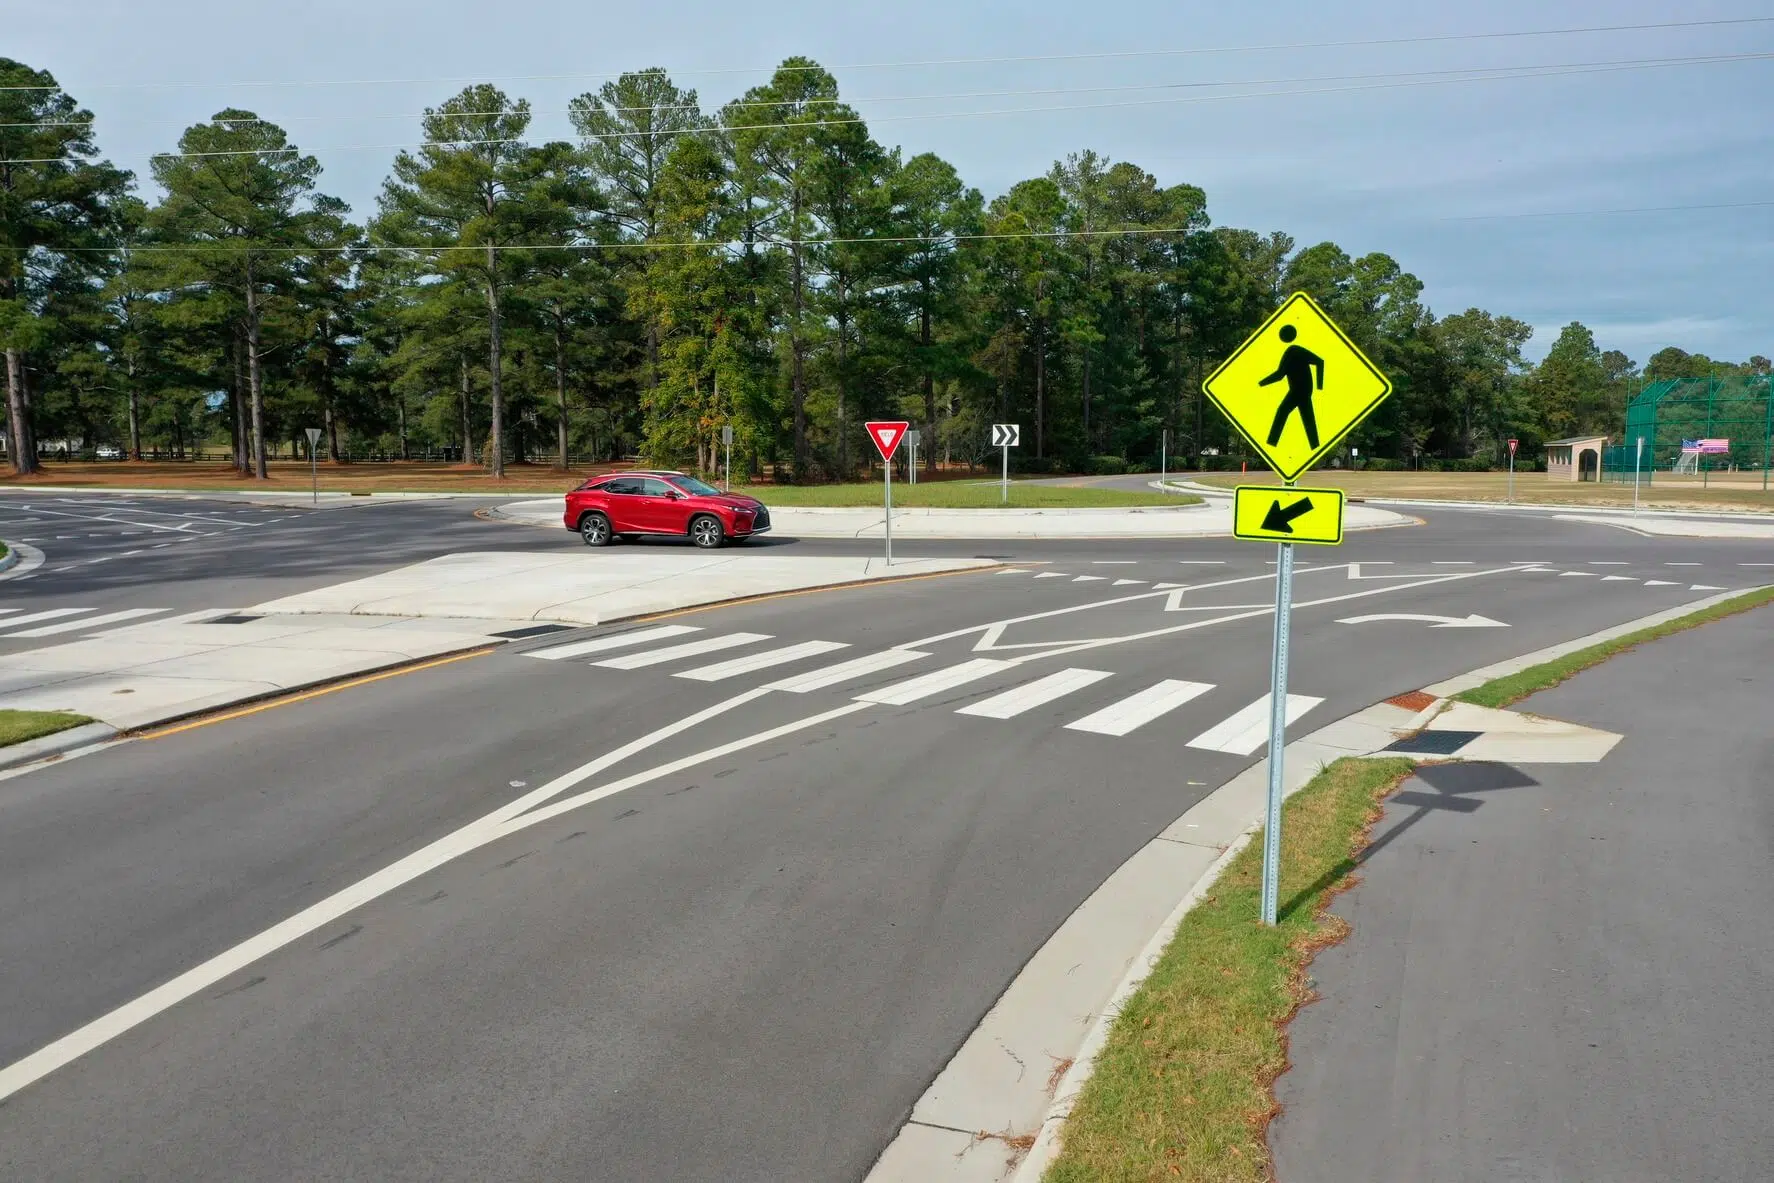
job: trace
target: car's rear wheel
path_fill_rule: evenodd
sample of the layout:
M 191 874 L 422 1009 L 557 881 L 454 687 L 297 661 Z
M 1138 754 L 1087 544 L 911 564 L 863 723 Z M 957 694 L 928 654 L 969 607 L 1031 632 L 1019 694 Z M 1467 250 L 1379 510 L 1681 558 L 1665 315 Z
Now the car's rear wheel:
M 719 519 L 710 514 L 701 514 L 692 519 L 689 525 L 689 535 L 694 545 L 704 549 L 712 549 L 720 547 L 725 540 L 725 531 Z
M 579 525 L 579 531 L 582 539 L 588 547 L 604 547 L 610 544 L 612 537 L 611 525 L 607 517 L 601 513 L 591 512 L 582 516 Z

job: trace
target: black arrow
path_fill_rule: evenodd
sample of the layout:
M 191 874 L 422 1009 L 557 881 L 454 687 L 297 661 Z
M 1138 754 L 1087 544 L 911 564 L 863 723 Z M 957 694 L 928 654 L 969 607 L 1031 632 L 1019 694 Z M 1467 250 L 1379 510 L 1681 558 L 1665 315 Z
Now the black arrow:
M 1275 501 L 1263 521 L 1261 529 L 1271 532 L 1293 533 L 1291 522 L 1309 512 L 1314 507 L 1310 497 L 1305 497 L 1284 510 L 1279 499 Z

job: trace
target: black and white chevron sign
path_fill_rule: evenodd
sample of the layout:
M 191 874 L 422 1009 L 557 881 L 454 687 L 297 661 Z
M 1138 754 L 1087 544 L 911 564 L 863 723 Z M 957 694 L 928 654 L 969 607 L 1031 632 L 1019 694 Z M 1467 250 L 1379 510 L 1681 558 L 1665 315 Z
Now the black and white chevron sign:
M 992 433 L 991 446 L 998 447 L 1019 446 L 1020 424 L 993 424 L 991 428 Z

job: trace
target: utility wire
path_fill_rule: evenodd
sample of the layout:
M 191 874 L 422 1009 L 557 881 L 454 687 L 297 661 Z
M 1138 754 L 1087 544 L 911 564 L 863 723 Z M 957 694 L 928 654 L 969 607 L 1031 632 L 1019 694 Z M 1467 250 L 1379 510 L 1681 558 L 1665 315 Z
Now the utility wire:
M 1499 72 L 1483 75 L 1376 82 L 1342 86 L 1205 95 L 1194 95 L 1100 103 L 1066 104 L 967 111 L 910 113 L 875 117 L 876 124 L 921 120 L 991 117 L 1157 106 L 1189 105 L 1269 98 L 1286 98 L 1404 88 L 1693 66 L 1774 59 L 1774 52 L 1709 58 L 1646 60 L 1655 64 L 1602 65 L 1548 69 L 1537 67 L 1498 67 Z M 582 142 L 629 139 L 652 135 L 717 134 L 790 129 L 810 129 L 865 124 L 871 121 L 859 115 L 836 119 L 811 119 L 791 122 L 713 125 L 652 131 L 605 133 L 579 136 Z M 334 146 L 311 150 L 315 152 L 384 151 L 434 147 L 452 148 L 522 144 L 530 141 L 520 138 L 461 139 Z M 191 159 L 240 156 L 302 155 L 306 150 L 292 146 L 285 148 L 156 153 L 150 159 Z M 59 158 L 0 159 L 2 165 L 57 163 Z
M 1432 34 L 1403 37 L 1279 43 L 1254 45 L 939 59 L 887 62 L 862 62 L 833 65 L 724 67 L 677 71 L 679 77 L 758 73 L 970 66 L 1215 55 L 1298 50 L 1358 48 L 1615 33 L 1751 26 L 1774 23 L 1774 16 L 1656 22 L 1475 33 Z M 253 80 L 229 82 L 192 81 L 96 84 L 91 90 L 211 87 L 276 87 L 479 83 L 491 80 L 484 76 L 460 77 L 311 80 Z M 494 76 L 504 81 L 544 81 L 617 76 L 623 74 L 664 76 L 666 71 L 611 71 L 587 73 Z M 1 91 L 61 90 L 61 86 L 6 86 Z
M 1399 72 L 1202 81 L 1164 82 L 1096 87 L 1059 87 L 922 94 L 773 100 L 733 100 L 720 106 L 720 110 L 803 105 L 814 106 L 1111 93 L 1246 86 L 1276 86 L 1314 83 L 1441 78 L 1457 80 L 1470 76 L 1484 76 L 1506 71 L 1546 71 L 1635 67 L 1639 68 L 1765 60 L 1774 53 L 1742 53 L 1456 68 Z M 364 120 L 497 117 L 513 113 L 508 108 L 499 110 L 445 112 L 435 109 L 420 112 L 383 113 L 352 116 Z M 633 107 L 597 107 L 600 113 L 630 113 L 701 112 L 700 104 L 659 104 Z M 0 128 L 35 127 L 90 127 L 97 119 L 0 123 Z M 295 115 L 275 120 L 257 117 L 226 120 L 231 124 L 248 125 L 337 118 L 332 115 Z M 572 114 L 571 109 L 531 110 L 532 115 Z M 152 125 L 178 125 L 185 120 L 153 120 Z M 659 129 L 652 134 L 672 134 L 675 129 Z
M 1438 220 L 1444 221 L 1483 221 L 1546 218 L 1605 216 L 1630 214 L 1719 210 L 1774 207 L 1774 200 L 1741 202 L 1679 205 L 1655 207 L 1639 207 L 1587 210 L 1554 211 L 1448 216 Z

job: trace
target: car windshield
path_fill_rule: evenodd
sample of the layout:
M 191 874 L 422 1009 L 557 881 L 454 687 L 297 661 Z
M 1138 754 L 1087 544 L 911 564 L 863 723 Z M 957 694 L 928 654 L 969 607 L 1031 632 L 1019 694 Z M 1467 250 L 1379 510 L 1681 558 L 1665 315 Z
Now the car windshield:
M 691 494 L 699 496 L 715 496 L 720 495 L 720 490 L 691 477 L 683 476 L 676 476 L 671 479 L 680 489 Z

